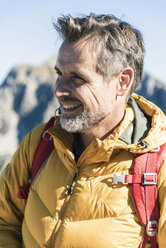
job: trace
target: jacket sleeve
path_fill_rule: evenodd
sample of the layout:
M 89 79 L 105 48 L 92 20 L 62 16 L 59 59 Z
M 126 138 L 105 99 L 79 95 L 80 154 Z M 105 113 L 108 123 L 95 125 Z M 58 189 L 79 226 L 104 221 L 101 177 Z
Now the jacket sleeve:
M 166 156 L 164 160 L 159 175 L 159 181 L 158 190 L 159 196 L 160 212 L 160 216 L 158 228 L 158 242 L 159 248 L 165 248 L 166 246 Z
M 26 136 L 13 156 L 10 162 L 6 167 L 2 173 L 0 177 L 0 248 L 17 248 L 22 247 L 22 222 L 24 217 L 25 201 L 24 199 L 20 199 L 17 197 L 17 193 L 20 186 L 26 186 L 28 182 L 29 177 L 31 173 L 31 166 L 33 159 L 34 153 L 40 138 L 41 132 L 41 127 L 37 131 L 37 135 L 31 135 L 35 133 L 32 131 Z

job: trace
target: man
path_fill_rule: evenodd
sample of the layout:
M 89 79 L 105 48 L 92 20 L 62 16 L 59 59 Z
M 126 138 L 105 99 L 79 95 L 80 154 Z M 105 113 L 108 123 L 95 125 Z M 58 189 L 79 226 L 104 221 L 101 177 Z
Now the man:
M 29 248 L 38 247 L 65 248 L 69 247 L 76 248 L 110 248 L 139 247 L 144 232 L 144 228 L 137 217 L 131 198 L 131 189 L 129 185 L 113 184 L 113 176 L 114 172 L 130 174 L 132 163 L 137 154 L 145 153 L 159 147 L 166 141 L 165 118 L 160 109 L 143 98 L 132 93 L 141 82 L 144 56 L 144 43 L 141 34 L 130 25 L 110 15 L 93 15 L 77 18 L 69 16 L 61 17 L 54 26 L 63 39 L 55 67 L 58 76 L 55 86 L 55 96 L 59 99 L 61 115 L 56 118 L 54 126 L 49 132 L 53 138 L 55 148 L 39 172 L 30 189 L 27 202 L 16 197 L 19 186 L 27 184 L 30 175 L 35 152 L 44 128 L 43 124 L 30 132 L 22 142 L 9 164 L 1 176 L 0 193 L 0 247 L 24 247 Z M 166 248 L 166 240 L 164 236 L 166 232 L 166 203 L 165 198 L 166 176 L 166 162 L 163 161 L 158 183 L 159 200 L 161 207 L 158 231 L 158 244 L 160 248 Z

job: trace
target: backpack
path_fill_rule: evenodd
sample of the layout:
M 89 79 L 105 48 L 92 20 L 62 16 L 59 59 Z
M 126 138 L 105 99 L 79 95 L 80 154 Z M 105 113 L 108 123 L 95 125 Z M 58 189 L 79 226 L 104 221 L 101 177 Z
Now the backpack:
M 164 144 L 158 148 L 151 151 L 143 154 L 137 155 L 133 162 L 132 169 L 132 175 L 125 174 L 121 175 L 114 173 L 113 180 L 113 184 L 121 183 L 124 184 L 131 184 L 131 190 L 132 198 L 137 215 L 141 223 L 145 228 L 144 235 L 139 248 L 144 248 L 148 240 L 150 240 L 150 248 L 157 248 L 157 241 L 156 236 L 158 225 L 159 215 L 160 215 L 158 199 L 157 194 L 157 183 L 158 175 L 164 156 L 166 153 L 166 144 Z
M 124 184 L 131 184 L 131 188 L 132 198 L 135 208 L 137 214 L 141 223 L 145 228 L 144 235 L 139 248 L 144 248 L 148 240 L 150 240 L 150 248 L 157 248 L 157 242 L 156 235 L 158 226 L 159 214 L 159 205 L 157 195 L 157 181 L 158 175 L 164 156 L 166 153 L 166 144 L 164 144 L 158 148 L 151 151 L 143 154 L 137 155 L 133 162 L 131 175 L 126 174 L 120 175 L 114 172 L 113 179 L 113 184 L 121 183 Z M 18 198 L 27 200 L 30 187 L 33 182 L 46 162 L 48 158 L 52 152 L 54 148 L 52 137 L 48 134 L 47 130 L 53 126 L 55 121 L 55 117 L 52 117 L 46 125 L 35 153 L 34 159 L 32 165 L 32 173 L 27 186 L 26 187 L 20 186 L 17 194 Z M 73 181 L 71 185 L 72 187 Z
M 47 130 L 52 127 L 54 126 L 55 118 L 56 117 L 52 117 L 48 122 L 45 127 L 41 137 L 37 148 L 35 153 L 32 165 L 32 169 L 31 176 L 28 180 L 28 185 L 26 186 L 20 186 L 18 190 L 17 197 L 20 199 L 24 199 L 27 201 L 28 196 L 30 187 L 42 168 L 46 162 L 48 158 L 52 152 L 54 148 L 53 140 L 51 135 L 48 134 Z

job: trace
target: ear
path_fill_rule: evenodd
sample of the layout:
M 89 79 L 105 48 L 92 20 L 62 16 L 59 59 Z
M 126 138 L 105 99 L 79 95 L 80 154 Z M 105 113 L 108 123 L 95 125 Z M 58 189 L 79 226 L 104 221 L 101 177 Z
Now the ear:
M 122 96 L 129 92 L 130 89 L 133 82 L 134 76 L 134 71 L 131 67 L 127 67 L 129 68 L 126 68 L 120 73 L 119 74 L 117 77 L 118 77 L 117 88 L 117 96 Z

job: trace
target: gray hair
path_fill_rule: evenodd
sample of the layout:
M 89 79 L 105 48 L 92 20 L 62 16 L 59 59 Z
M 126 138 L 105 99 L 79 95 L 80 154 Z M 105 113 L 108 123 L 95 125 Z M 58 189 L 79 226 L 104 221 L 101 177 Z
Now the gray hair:
M 99 52 L 96 66 L 96 70 L 103 74 L 103 76 L 107 77 L 111 77 L 116 75 L 122 71 L 125 68 L 129 66 L 133 68 L 134 72 L 134 81 L 132 85 L 131 92 L 135 90 L 140 83 L 142 79 L 144 56 L 145 51 L 144 46 L 144 42 L 141 33 L 137 29 L 133 28 L 130 24 L 119 19 L 112 15 L 96 15 L 92 13 L 88 16 L 78 17 L 75 18 L 70 15 L 60 17 L 57 21 L 57 23 L 53 23 L 54 26 L 64 40 L 70 43 L 74 43 L 82 39 L 88 39 L 92 41 L 96 47 L 100 47 L 100 52 Z

